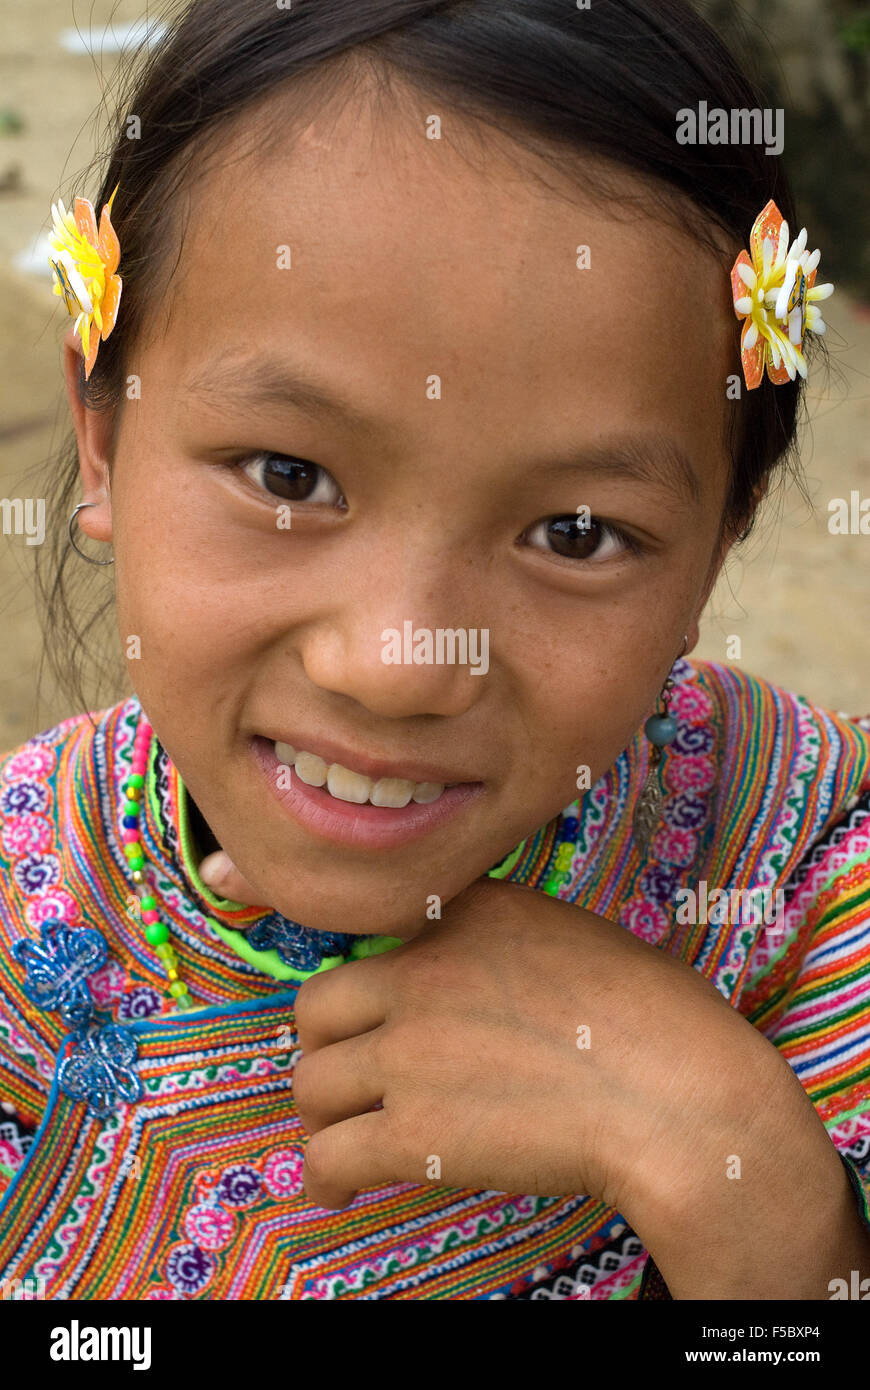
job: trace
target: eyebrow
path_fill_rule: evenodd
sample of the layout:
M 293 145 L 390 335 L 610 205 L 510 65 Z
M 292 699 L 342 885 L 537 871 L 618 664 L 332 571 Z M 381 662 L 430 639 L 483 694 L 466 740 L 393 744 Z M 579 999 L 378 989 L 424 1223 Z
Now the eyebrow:
M 373 416 L 362 411 L 323 380 L 270 359 L 248 359 L 241 363 L 224 357 L 207 363 L 181 385 L 182 392 L 193 395 L 211 405 L 229 404 L 242 406 L 296 408 L 311 414 L 329 415 L 343 423 L 358 429 L 373 430 L 379 423 Z
M 588 477 L 597 476 L 637 482 L 667 491 L 678 499 L 696 507 L 701 504 L 703 496 L 700 480 L 687 455 L 676 441 L 662 434 L 652 433 L 648 435 L 628 435 L 611 438 L 597 447 L 580 450 L 574 458 L 553 461 L 551 466 L 554 470 L 579 471 Z
M 225 356 L 208 362 L 180 385 L 182 392 L 194 396 L 213 407 L 228 406 L 297 409 L 312 415 L 329 416 L 346 427 L 370 433 L 389 428 L 386 422 L 359 408 L 324 379 L 269 358 L 251 358 L 239 363 Z M 675 440 L 656 432 L 650 434 L 620 435 L 591 447 L 580 448 L 567 456 L 537 462 L 542 472 L 569 472 L 636 482 L 662 489 L 697 507 L 702 501 L 702 490 L 699 477 L 681 446 Z

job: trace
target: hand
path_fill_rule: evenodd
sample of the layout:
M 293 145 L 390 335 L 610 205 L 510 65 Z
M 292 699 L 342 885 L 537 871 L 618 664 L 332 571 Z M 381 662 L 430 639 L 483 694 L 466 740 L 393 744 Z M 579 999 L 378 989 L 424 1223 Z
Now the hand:
M 593 1195 L 624 1212 L 636 1204 L 646 1211 L 673 1170 L 682 1178 L 688 1164 L 710 1154 L 725 1133 L 733 1145 L 738 1101 L 753 1089 L 745 1071 L 773 1049 L 699 973 L 593 913 L 509 883 L 482 878 L 445 906 L 443 918 L 398 949 L 309 978 L 297 995 L 296 1016 L 302 1053 L 294 1083 L 298 1114 L 311 1137 L 304 1170 L 305 1191 L 319 1206 L 345 1207 L 359 1188 L 397 1181 L 525 1193 Z M 217 890 L 239 902 L 249 895 L 237 874 Z
M 398 1181 L 518 1193 L 591 1195 L 620 1211 L 653 1254 L 674 1298 L 829 1298 L 832 1278 L 854 1269 L 870 1274 L 870 1243 L 840 1161 L 818 1114 L 786 1059 L 697 972 L 597 915 L 519 886 L 483 878 L 446 905 L 444 917 L 395 951 L 314 976 L 298 991 L 296 1013 L 302 1049 L 294 1083 L 300 1119 L 311 1135 L 302 1176 L 309 1200 L 328 1208 L 345 1207 L 359 1188 Z M 230 865 L 230 877 L 217 887 L 229 898 L 256 903 L 257 894 Z

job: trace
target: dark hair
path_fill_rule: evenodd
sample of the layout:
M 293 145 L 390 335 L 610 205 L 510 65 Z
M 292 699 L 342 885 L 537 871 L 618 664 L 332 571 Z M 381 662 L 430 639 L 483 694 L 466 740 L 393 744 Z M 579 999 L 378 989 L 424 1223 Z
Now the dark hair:
M 686 229 L 718 250 L 726 267 L 744 245 L 757 212 L 773 197 L 795 231 L 794 207 L 780 161 L 758 144 L 678 144 L 677 112 L 706 100 L 710 108 L 763 109 L 764 99 L 710 27 L 682 0 L 592 0 L 588 10 L 564 0 L 294 0 L 288 10 L 269 0 L 193 0 L 185 5 L 118 94 L 113 143 L 94 204 L 98 215 L 116 185 L 121 185 L 111 213 L 122 250 L 123 297 L 117 325 L 100 350 L 88 383 L 81 368 L 80 396 L 92 410 L 114 409 L 123 401 L 132 350 L 146 315 L 165 292 L 183 243 L 179 193 L 189 175 L 201 173 L 233 120 L 279 87 L 308 114 L 364 66 L 386 91 L 391 77 L 510 137 L 564 170 L 571 156 L 593 157 L 597 167 L 621 166 L 638 174 L 662 211 L 677 204 Z M 758 390 L 744 391 L 730 414 L 728 443 L 733 469 L 723 528 L 734 537 L 746 536 L 766 481 L 777 463 L 793 455 L 801 381 L 775 387 L 765 378 Z M 65 582 L 66 532 L 62 527 L 38 568 L 48 627 L 42 654 L 62 688 L 82 699 L 83 676 L 95 670 L 86 637 L 112 603 L 105 603 L 82 631 L 76 625 Z M 52 466 L 53 515 L 67 517 L 77 493 L 77 453 L 73 436 Z M 77 579 L 98 581 L 102 572 L 77 561 Z M 293 141 L 290 127 L 262 131 L 264 137 Z M 128 138 L 128 118 L 135 114 L 141 124 L 141 138 Z M 739 372 L 739 323 L 735 317 L 735 373 Z

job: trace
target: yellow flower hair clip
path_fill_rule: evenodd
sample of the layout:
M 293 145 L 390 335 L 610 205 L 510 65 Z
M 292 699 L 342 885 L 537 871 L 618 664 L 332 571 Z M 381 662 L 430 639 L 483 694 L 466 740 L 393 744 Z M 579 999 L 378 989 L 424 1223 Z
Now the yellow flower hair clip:
M 745 320 L 741 338 L 741 358 L 747 389 L 755 389 L 760 384 L 765 366 L 770 380 L 776 385 L 808 375 L 802 346 L 805 332 L 824 333 L 827 327 L 815 302 L 827 299 L 834 291 L 833 283 L 814 285 L 821 251 L 806 252 L 807 234 L 805 227 L 789 245 L 789 226 L 772 199 L 756 219 L 750 235 L 751 258 L 744 249 L 730 271 L 735 314 Z
M 115 325 L 122 286 L 122 280 L 116 273 L 120 258 L 119 240 L 111 222 L 111 206 L 118 189 L 117 184 L 108 202 L 103 206 L 98 232 L 94 208 L 89 200 L 76 197 L 73 212 L 65 210 L 62 200 L 52 206 L 53 233 L 48 236 L 56 255 L 48 257 L 54 273 L 53 293 L 62 297 L 70 315 L 78 315 L 74 328 L 81 338 L 85 359 L 85 376 L 87 380 L 95 362 L 100 341 L 107 338 Z M 92 325 L 96 330 L 92 337 Z

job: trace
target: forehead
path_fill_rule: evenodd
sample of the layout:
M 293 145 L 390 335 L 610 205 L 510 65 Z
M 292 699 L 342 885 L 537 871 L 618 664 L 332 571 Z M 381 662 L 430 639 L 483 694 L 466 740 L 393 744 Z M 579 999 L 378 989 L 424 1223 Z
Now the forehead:
M 243 360 L 252 349 L 311 361 L 372 405 L 372 413 L 386 419 L 422 409 L 422 379 L 437 373 L 454 412 L 476 426 L 566 426 L 597 443 L 611 424 L 668 433 L 691 455 L 723 455 L 727 375 L 739 369 L 727 273 L 721 261 L 676 226 L 653 215 L 641 180 L 620 169 L 608 170 L 609 199 L 584 192 L 584 161 L 574 156 L 563 174 L 499 132 L 482 131 L 430 97 L 395 105 L 348 100 L 294 121 L 282 140 L 280 104 L 270 103 L 269 141 L 259 148 L 249 133 L 227 143 L 221 157 L 191 189 L 188 223 L 158 342 L 163 371 L 176 383 L 197 371 L 212 353 Z

